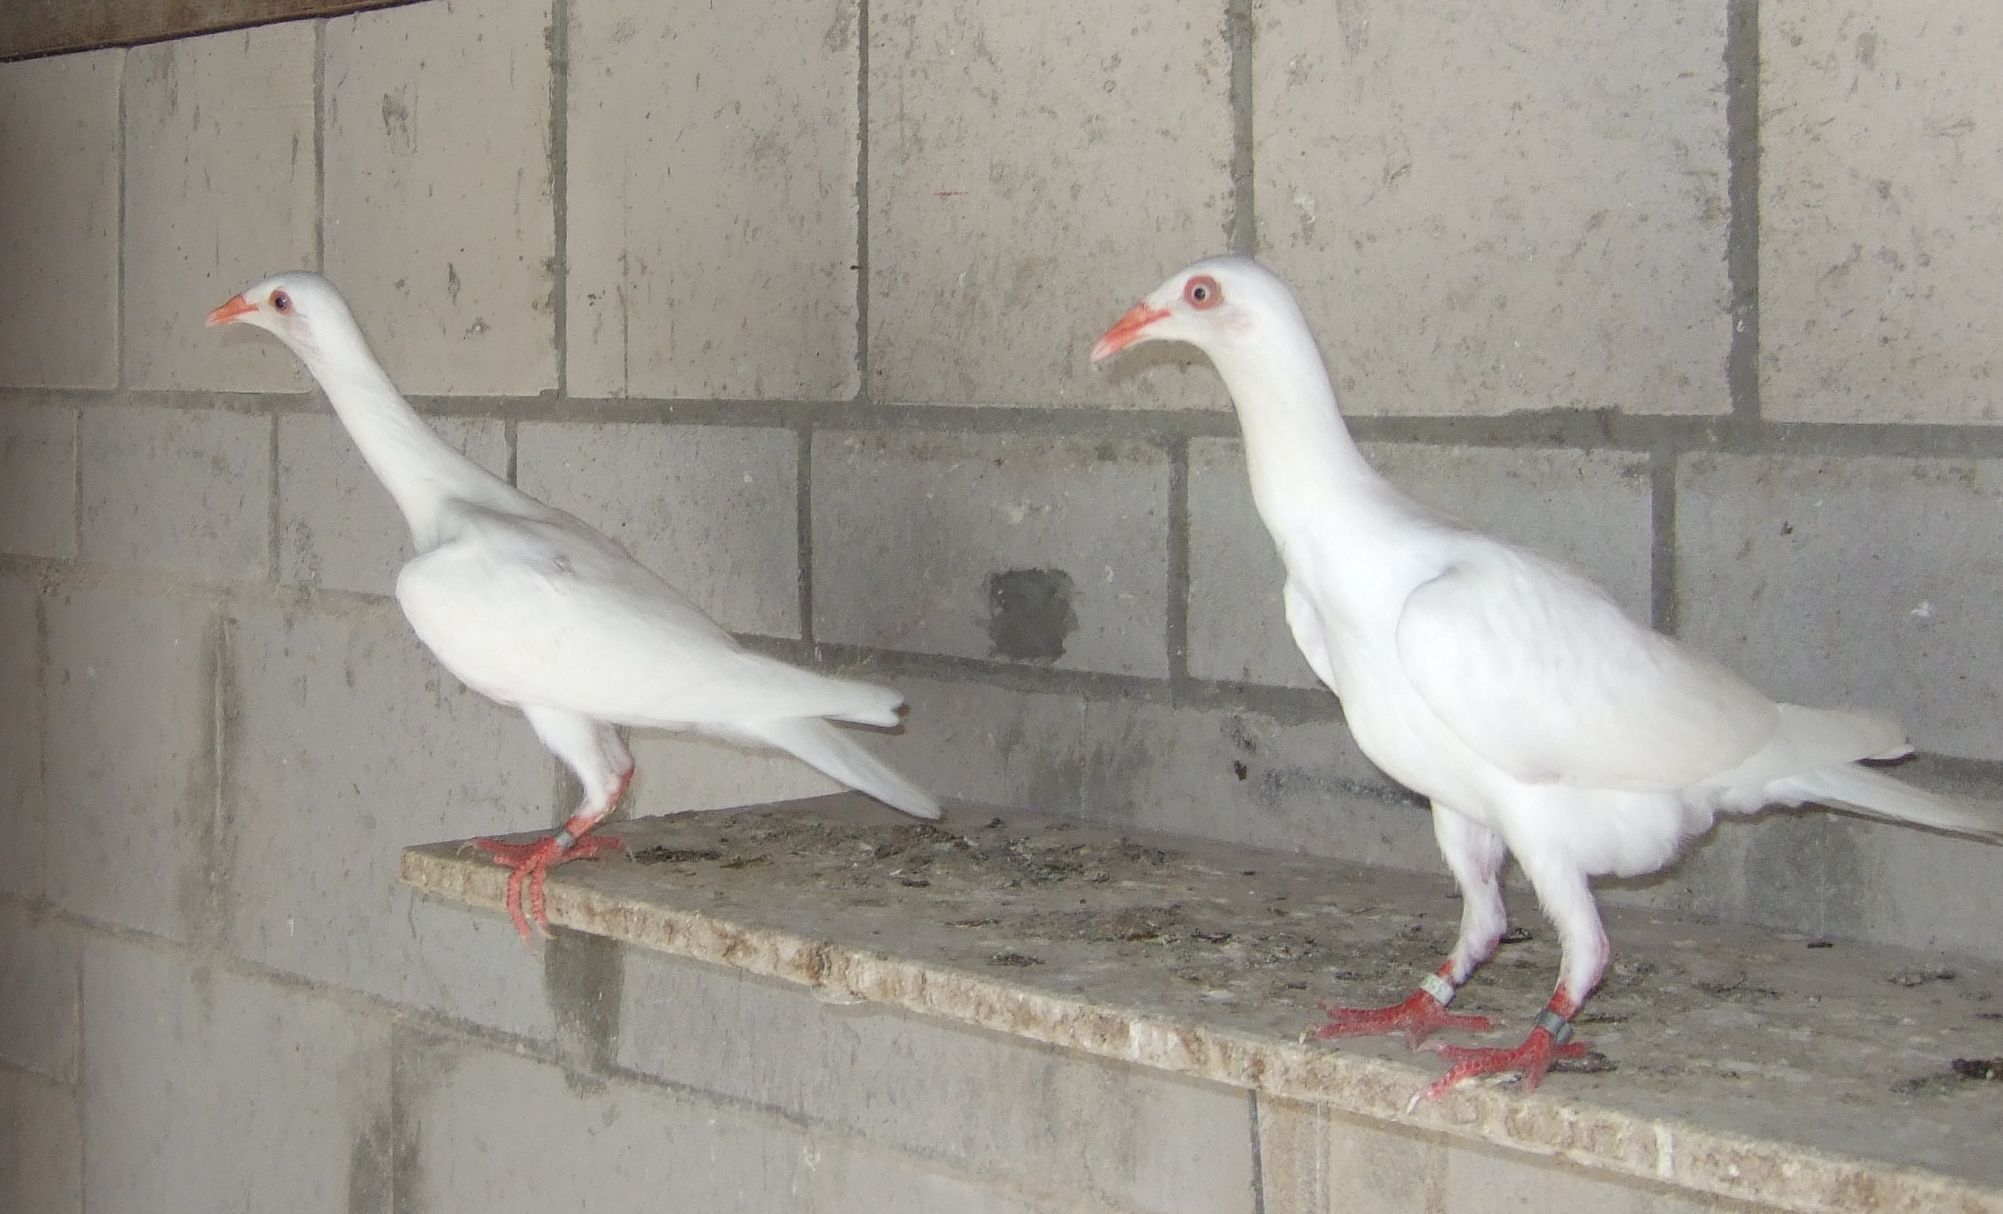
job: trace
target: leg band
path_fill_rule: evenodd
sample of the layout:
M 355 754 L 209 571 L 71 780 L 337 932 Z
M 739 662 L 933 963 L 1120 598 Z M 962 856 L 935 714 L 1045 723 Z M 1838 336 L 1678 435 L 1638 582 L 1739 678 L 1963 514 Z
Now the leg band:
M 1543 1029 L 1551 1038 L 1556 1046 L 1562 1046 L 1570 1042 L 1574 1034 L 1573 1028 L 1569 1020 L 1548 1007 L 1538 1013 L 1533 1025 L 1533 1029 Z
M 1428 994 L 1443 1007 L 1450 1006 L 1457 992 L 1453 984 L 1437 973 L 1429 973 L 1418 983 L 1418 988 Z

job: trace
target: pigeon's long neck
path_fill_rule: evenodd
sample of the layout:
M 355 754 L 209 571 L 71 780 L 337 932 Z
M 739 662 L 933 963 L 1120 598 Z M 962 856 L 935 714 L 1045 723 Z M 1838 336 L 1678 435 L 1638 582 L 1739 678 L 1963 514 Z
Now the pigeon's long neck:
M 1399 497 L 1367 463 L 1340 416 L 1326 368 L 1305 323 L 1277 327 L 1261 341 L 1210 352 L 1240 415 L 1253 494 L 1260 514 L 1285 551 L 1304 527 L 1312 526 L 1318 534 L 1340 537 L 1347 533 L 1367 533 Z
M 322 347 L 298 351 L 366 460 L 403 513 L 419 553 L 440 543 L 448 506 L 456 500 L 495 504 L 513 495 L 506 485 L 440 438 L 401 396 L 357 329 L 343 325 L 345 331 L 318 335 Z

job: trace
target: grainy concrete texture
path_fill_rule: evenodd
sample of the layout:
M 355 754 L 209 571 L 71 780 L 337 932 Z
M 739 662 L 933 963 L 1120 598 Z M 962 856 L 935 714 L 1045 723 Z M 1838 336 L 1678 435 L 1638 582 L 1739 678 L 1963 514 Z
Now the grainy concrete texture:
M 219 341 L 202 331 L 206 311 L 264 275 L 286 269 L 319 269 L 319 131 L 316 124 L 317 29 L 296 22 L 138 47 L 126 53 L 123 126 L 116 134 L 123 154 L 121 375 L 118 382 L 129 387 L 242 391 L 302 390 L 309 380 L 288 350 L 242 333 Z M 66 293 L 64 284 L 48 284 L 51 299 Z
M 55 57 L 19 64 L 0 74 L 0 164 L 11 166 L 0 180 L 0 280 L 13 285 L 0 295 L 0 376 L 9 384 L 110 388 L 118 385 L 121 131 L 119 107 L 126 56 L 116 51 Z
M 57 404 L 23 402 L 0 413 L 0 549 L 10 553 L 59 558 L 75 557 L 77 549 L 77 411 Z
M 2003 34 L 2003 12 L 1971 0 L 1916 9 L 1870 3 L 1763 7 L 1760 33 L 1762 396 L 1774 418 L 1848 422 L 1996 422 L 2003 414 L 1993 389 L 2003 329 L 1997 280 L 2003 269 L 2003 163 L 1987 125 L 2003 99 L 2003 81 L 1961 50 L 1966 43 Z
M 2003 1048 L 2003 1026 L 1986 1010 L 2003 990 L 2003 966 L 1938 967 L 1928 955 L 1628 912 L 1608 916 L 1618 959 L 1579 1022 L 1597 1057 L 1562 1069 L 1531 1099 L 1484 1087 L 1412 1108 L 1407 1101 L 1443 1064 L 1394 1040 L 1324 1044 L 1303 1038 L 1319 1000 L 1374 1002 L 1435 964 L 1456 919 L 1443 880 L 975 805 L 957 806 L 939 823 L 911 823 L 856 793 L 728 815 L 684 815 L 626 823 L 629 857 L 571 866 L 550 882 L 550 917 L 566 927 L 740 972 L 732 975 L 634 956 L 623 978 L 620 1019 L 596 1021 L 627 1067 L 948 1157 L 998 1160 L 1071 1190 L 1096 1191 L 1136 1209 L 1244 1210 L 1252 1146 L 1234 1133 L 1247 1113 L 1307 1111 L 1330 1141 L 1296 1130 L 1265 1175 L 1326 1183 L 1325 1153 L 1348 1148 L 1381 1163 L 1371 1138 L 1390 1132 L 1429 1157 L 1410 1180 L 1441 1192 L 1422 1209 L 1467 1209 L 1491 1186 L 1581 1209 L 1604 1203 L 1695 1210 L 1721 1197 L 1784 1209 L 2003 1209 L 2003 1161 L 1993 1151 L 1994 1087 L 1963 1072 Z M 1465 987 L 1457 1007 L 1496 1017 L 1505 1037 L 1545 998 L 1559 955 L 1554 934 L 1518 907 L 1516 938 Z M 406 852 L 403 879 L 421 891 L 498 910 L 506 876 L 452 841 Z M 729 1044 L 644 1027 L 661 1004 L 713 1010 Z M 995 1049 L 907 1012 L 1076 1051 L 1059 1064 L 1017 1039 Z M 1340 1127 L 1357 1115 L 1380 1124 L 1358 1142 Z M 1047 1112 L 1090 1105 L 1100 1112 L 1073 1125 Z M 1564 1158 L 1585 1170 L 1553 1169 L 1536 1156 Z M 815 996 L 845 1009 L 809 1015 Z
M 94 564 L 171 571 L 210 581 L 262 581 L 271 577 L 272 418 L 211 409 L 112 407 L 83 411 L 77 441 L 80 557 Z
M 278 418 L 275 482 L 278 486 L 277 552 L 279 581 L 306 586 L 379 595 L 391 593 L 399 567 L 414 555 L 405 521 L 368 468 L 331 411 L 283 415 Z M 505 424 L 492 418 L 442 418 L 434 427 L 447 442 L 499 476 L 508 468 L 508 444 Z
M 974 0 L 879 0 L 869 10 L 868 147 L 868 387 L 872 399 L 912 403 L 1111 404 L 1143 409 L 1221 404 L 1215 379 L 1185 366 L 1156 366 L 1147 374 L 1094 372 L 1083 357 L 1094 337 L 1134 298 L 1178 265 L 1224 247 L 1233 208 L 1231 72 L 1225 6 L 1203 0 L 1172 0 L 1108 13 L 1058 0 L 1030 0 L 1001 11 Z
M 0 821 L 0 1125 L 0 1210 L 547 1208 L 594 1179 L 612 1201 L 722 1210 L 1279 1211 L 1569 1204 L 1678 1214 L 1700 1200 L 1645 1178 L 1318 1100 L 1159 1072 L 909 1010 L 842 1008 L 757 979 L 576 937 L 524 951 L 503 921 L 396 885 L 403 846 L 558 822 L 578 796 L 517 715 L 461 688 L 416 643 L 389 596 L 409 535 L 297 359 L 262 333 L 202 327 L 207 310 L 266 273 L 303 266 L 335 277 L 389 371 L 450 443 L 487 468 L 601 528 L 762 652 L 899 688 L 909 717 L 859 740 L 944 797 L 1439 877 L 1429 815 L 1361 756 L 1285 630 L 1273 544 L 1252 510 L 1230 399 L 1199 356 L 1158 345 L 1094 368 L 1087 347 L 1135 298 L 1199 255 L 1255 252 L 1293 281 L 1369 458 L 1416 497 L 1581 567 L 1633 614 L 1697 643 L 1779 696 L 1898 713 L 1923 755 L 1903 771 L 1928 786 L 2003 803 L 2003 648 L 1995 645 L 2003 438 L 1994 364 L 2003 308 L 1996 14 L 1980 4 L 1525 4 L 1174 0 L 1146 5 L 828 0 L 668 6 L 643 0 L 418 0 L 365 12 L 0 64 Z M 1601 889 L 1608 906 L 1921 953 L 1939 970 L 2003 963 L 2003 850 L 1812 811 L 1723 824 L 1666 873 Z M 695 737 L 640 733 L 628 814 L 713 810 L 836 791 L 799 762 Z M 2000 1084 L 1943 1097 L 1994 1124 Z M 1809 1104 L 1821 1071 L 1805 1060 L 1784 1082 Z M 1388 993 L 1407 977 L 1332 959 Z M 1549 1107 L 1491 1092 L 1497 1117 Z M 188 1092 L 226 1113 L 186 1117 Z
M 40 602 L 34 582 L 19 573 L 0 573 L 0 677 L 13 692 L 0 698 L 0 789 L 20 861 L 0 867 L 0 892 L 27 898 L 38 896 L 43 889 L 41 856 L 44 852 L 41 667 Z
M 43 795 L 50 812 L 43 849 L 26 861 L 41 866 L 45 892 L 55 907 L 95 920 L 186 942 L 199 932 L 209 907 L 217 809 L 215 712 L 218 628 L 215 602 L 198 591 L 156 596 L 136 594 L 130 582 L 64 586 L 44 597 Z
M 801 628 L 797 493 L 799 448 L 794 436 L 776 428 L 523 424 L 519 431 L 517 484 L 536 497 L 559 503 L 624 546 L 635 557 L 685 591 L 698 607 L 735 632 L 798 638 Z
M 326 23 L 322 64 L 324 191 L 321 216 L 326 272 L 343 285 L 357 314 L 382 319 L 370 329 L 377 352 L 408 393 L 529 394 L 557 386 L 555 206 L 549 104 L 553 67 L 547 48 L 553 20 L 552 0 L 491 5 L 446 0 L 359 14 Z
M 848 399 L 858 391 L 859 108 L 855 103 L 862 13 L 857 0 L 816 3 L 682 6 L 590 3 L 568 5 L 569 76 L 564 117 L 568 140 L 566 286 L 569 311 L 568 388 L 579 397 Z
M 973 435 L 848 432 L 817 441 L 813 468 L 816 638 L 859 645 L 1122 673 L 1166 675 L 1168 461 L 1160 451 L 1127 443 Z
M 1259 235 L 1275 269 L 1294 279 L 1334 361 L 1337 392 L 1355 413 L 1480 415 L 1552 408 L 1613 408 L 1640 414 L 1716 413 L 1726 408 L 1728 173 L 1725 109 L 1726 3 L 1658 6 L 1604 0 L 1576 7 L 1502 6 L 1466 0 L 1412 7 L 1386 0 L 1332 6 L 1309 0 L 1254 0 L 1253 120 Z M 1411 87 L 1419 63 L 1436 87 Z

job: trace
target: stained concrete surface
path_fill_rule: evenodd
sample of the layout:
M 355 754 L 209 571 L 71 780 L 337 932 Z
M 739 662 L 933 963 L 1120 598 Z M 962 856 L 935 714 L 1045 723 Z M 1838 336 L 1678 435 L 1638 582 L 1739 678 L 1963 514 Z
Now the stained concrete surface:
M 959 807 L 939 825 L 912 823 L 851 794 L 728 815 L 690 815 L 621 824 L 630 858 L 566 866 L 549 883 L 550 918 L 559 925 L 810 986 L 836 1000 L 870 1000 L 1390 1123 L 1446 1132 L 1690 1190 L 1802 1210 L 2003 1210 L 2003 1157 L 1992 1149 L 2003 1114 L 2003 1086 L 1981 1079 L 2003 1047 L 2003 969 L 1948 958 L 1624 911 L 1607 915 L 1617 959 L 1579 1024 L 1595 1053 L 1527 1097 L 1499 1084 L 1476 1088 L 1406 1114 L 1406 1099 L 1442 1067 L 1390 1040 L 1328 1045 L 1300 1040 L 1320 1001 L 1369 1004 L 1399 998 L 1452 941 L 1459 909 L 1443 881 L 1168 836 L 1110 831 L 1037 814 Z M 1497 1015 L 1496 1041 L 1515 1041 L 1546 997 L 1558 963 L 1555 939 L 1536 913 L 1519 904 L 1512 940 L 1468 987 L 1456 1008 Z M 484 907 L 499 906 L 506 873 L 454 842 L 407 850 L 402 879 L 426 893 Z

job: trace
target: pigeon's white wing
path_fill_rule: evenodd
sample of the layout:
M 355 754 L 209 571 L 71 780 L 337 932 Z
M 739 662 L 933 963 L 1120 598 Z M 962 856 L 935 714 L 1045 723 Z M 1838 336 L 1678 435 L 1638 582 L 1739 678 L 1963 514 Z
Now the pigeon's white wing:
M 1405 603 L 1396 631 L 1398 657 L 1412 684 L 1435 715 L 1482 757 L 1520 781 L 1633 791 L 1677 791 L 1734 768 L 1767 745 L 1776 732 L 1779 710 L 1772 702 L 1723 666 L 1633 623 L 1594 585 L 1543 558 L 1469 536 L 1462 555 L 1440 576 L 1416 588 Z
M 562 708 L 601 720 L 632 724 L 701 725 L 827 715 L 874 724 L 894 724 L 899 695 L 886 689 L 824 676 L 746 651 L 691 603 L 611 543 L 553 510 L 546 520 L 470 512 L 452 539 L 406 565 L 398 579 L 397 596 L 418 636 L 467 685 L 502 702 Z

